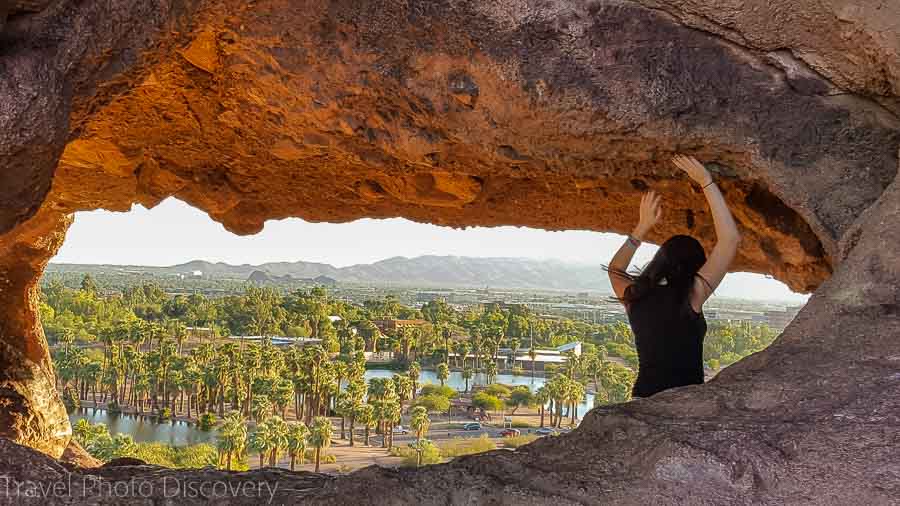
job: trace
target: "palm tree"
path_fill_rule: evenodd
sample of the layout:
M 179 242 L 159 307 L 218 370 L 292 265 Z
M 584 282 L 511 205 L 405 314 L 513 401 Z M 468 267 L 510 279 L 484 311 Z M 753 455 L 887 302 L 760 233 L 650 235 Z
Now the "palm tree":
M 333 432 L 333 427 L 331 421 L 326 417 L 315 417 L 309 436 L 309 442 L 315 449 L 315 472 L 319 472 L 321 458 L 324 452 L 330 445 L 331 439 Z
M 531 360 L 531 372 L 532 380 L 535 376 L 535 365 L 537 354 L 536 349 L 532 346 L 529 350 L 528 354 Z
M 69 350 L 70 346 L 75 343 L 75 332 L 71 329 L 65 328 L 58 337 L 58 341 L 64 345 L 64 357 L 68 360 Z
M 318 415 L 322 410 L 325 402 L 324 396 L 326 392 L 326 385 L 330 383 L 329 372 L 327 369 L 330 358 L 325 349 L 320 346 L 305 347 L 303 361 L 306 367 L 306 372 L 309 378 L 309 392 L 307 396 L 307 414 L 306 419 L 308 424 L 313 417 Z
M 266 456 L 273 448 L 272 434 L 269 432 L 267 423 L 260 423 L 255 430 L 250 436 L 249 443 L 250 448 L 258 452 L 259 460 L 259 468 L 262 469 L 264 465 L 264 460 Z
M 169 403 L 168 376 L 172 363 L 177 355 L 177 351 L 175 342 L 169 339 L 160 340 L 159 353 L 159 366 L 162 372 L 163 403 L 167 406 Z
M 354 415 L 354 419 L 364 426 L 364 442 L 365 446 L 369 446 L 370 430 L 376 421 L 375 410 L 371 404 L 361 403 L 357 405 Z M 352 431 L 351 433 L 351 447 L 353 445 Z
M 488 384 L 493 384 L 496 378 L 498 372 L 497 363 L 493 360 L 489 360 L 487 364 L 485 373 L 486 373 Z
M 280 450 L 287 448 L 289 444 L 288 433 L 289 428 L 286 422 L 280 416 L 273 416 L 265 423 L 271 445 L 271 452 L 269 456 L 269 465 L 275 467 L 280 454 Z
M 449 369 L 448 365 L 444 362 L 443 362 L 438 365 L 437 370 L 437 377 L 439 380 L 442 387 L 445 385 L 445 381 L 449 378 Z
M 226 416 L 218 430 L 217 439 L 217 445 L 220 455 L 220 466 L 223 455 L 226 461 L 226 470 L 231 470 L 233 457 L 237 456 L 239 459 L 243 454 L 246 446 L 247 432 L 247 426 L 239 412 L 233 411 Z
M 598 348 L 596 352 L 587 359 L 587 366 L 588 372 L 593 380 L 594 384 L 594 390 L 598 395 L 602 389 L 601 378 L 603 374 L 604 367 L 604 363 L 606 359 L 606 351 L 602 348 Z
M 384 422 L 385 418 L 384 407 L 387 398 L 393 395 L 393 382 L 385 378 L 372 378 L 369 380 L 368 393 L 368 402 L 371 403 L 374 409 L 374 415 L 377 426 L 377 432 L 384 435 L 382 443 L 382 447 L 386 447 L 386 440 L 387 436 L 384 432 Z
M 573 426 L 578 415 L 578 406 L 584 398 L 585 394 L 585 388 L 583 384 L 576 381 L 571 381 L 568 393 L 568 400 L 571 406 L 571 420 L 570 422 Z
M 178 354 L 181 354 L 183 350 L 183 343 L 187 335 L 187 331 L 185 323 L 180 320 L 173 320 L 170 324 L 169 330 L 170 330 L 172 336 L 175 340 L 177 344 L 177 348 Z
M 421 373 L 421 365 L 417 362 L 412 362 L 409 367 L 408 374 L 413 383 L 413 391 L 412 398 L 415 399 L 418 388 L 418 381 L 420 377 Z
M 473 371 L 471 367 L 465 367 L 462 371 L 462 377 L 465 381 L 465 392 L 468 392 L 469 382 L 469 381 L 473 376 Z
M 346 439 L 346 421 L 348 418 L 352 418 L 355 405 L 355 400 L 349 396 L 348 396 L 346 391 L 339 393 L 335 407 L 335 411 L 341 418 L 339 439 Z M 351 427 L 351 439 L 352 437 L 352 425 Z
M 509 344 L 511 351 L 512 367 L 515 367 L 516 361 L 521 343 L 518 338 L 514 338 L 509 341 Z
M 417 468 L 421 465 L 423 441 L 430 427 L 431 422 L 428 416 L 427 409 L 423 406 L 416 406 L 412 408 L 411 414 L 410 425 L 413 430 L 415 430 L 417 441 Z
M 196 402 L 196 398 L 199 394 L 200 386 L 202 383 L 203 374 L 201 369 L 196 360 L 196 356 L 189 356 L 186 363 L 186 367 L 184 373 L 184 387 L 187 394 L 187 417 L 191 419 L 192 411 L 192 407 Z M 198 413 L 199 416 L 199 408 Z
M 241 362 L 241 369 L 232 369 L 236 375 L 240 370 L 240 373 L 246 380 L 246 393 L 244 399 L 245 404 L 244 409 L 245 416 L 250 416 L 253 402 L 253 385 L 257 371 L 260 369 L 262 359 L 260 346 L 256 343 L 250 343 L 238 356 Z
M 394 389 L 401 404 L 408 400 L 411 396 L 413 387 L 412 380 L 407 376 L 396 374 L 392 375 L 392 380 L 394 383 Z
M 540 413 L 540 427 L 544 428 L 545 407 L 550 398 L 549 393 L 546 386 L 540 386 L 535 393 L 535 402 L 539 405 Z
M 349 433 L 349 442 L 350 446 L 354 446 L 354 428 L 362 401 L 365 397 L 367 390 L 366 384 L 361 377 L 354 377 L 349 382 L 343 394 L 347 400 L 349 411 L 346 415 L 350 418 Z
M 259 423 L 265 422 L 271 413 L 272 409 L 272 405 L 267 395 L 263 394 L 258 394 L 253 402 L 252 413 L 255 420 Z
M 401 419 L 402 411 L 402 407 L 399 401 L 396 397 L 394 397 L 385 402 L 384 408 L 385 416 L 388 427 L 388 448 L 389 450 L 393 448 L 393 444 L 394 428 Z
M 462 368 L 466 368 L 466 359 L 469 353 L 469 344 L 465 341 L 461 341 L 457 343 L 457 354 L 461 360 Z
M 299 454 L 300 460 L 300 466 L 304 465 L 305 453 L 310 432 L 306 425 L 301 421 L 289 425 L 287 435 L 288 443 L 287 447 L 291 458 L 290 470 L 294 472 L 296 458 Z
M 97 403 L 97 395 L 96 386 L 102 374 L 102 366 L 99 362 L 93 361 L 89 361 L 86 357 L 82 355 L 83 363 L 78 373 L 82 378 L 85 394 L 86 394 L 86 388 L 89 384 L 92 395 L 92 400 L 96 408 Z M 86 399 L 86 395 L 85 395 L 81 396 Z
M 449 362 L 449 357 L 451 350 L 450 343 L 450 339 L 452 336 L 452 332 L 448 324 L 443 324 L 441 329 L 441 333 L 443 338 L 444 344 L 445 358 L 445 362 Z
M 275 406 L 280 410 L 283 420 L 286 416 L 287 407 L 291 401 L 293 394 L 293 385 L 290 380 L 283 378 L 276 378 L 272 385 L 270 397 Z

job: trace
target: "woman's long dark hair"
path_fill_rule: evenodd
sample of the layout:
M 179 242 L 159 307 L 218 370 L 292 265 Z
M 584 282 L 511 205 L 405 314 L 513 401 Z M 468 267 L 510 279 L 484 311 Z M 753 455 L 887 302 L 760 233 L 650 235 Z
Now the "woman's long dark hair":
M 667 290 L 672 290 L 676 297 L 685 301 L 689 300 L 690 291 L 693 285 L 693 281 L 699 270 L 706 263 L 706 254 L 701 244 L 692 237 L 684 235 L 676 235 L 665 241 L 649 263 L 640 271 L 633 273 L 616 270 L 609 270 L 612 274 L 629 280 L 632 284 L 626 289 L 622 302 L 628 306 L 648 296 L 664 285 Z

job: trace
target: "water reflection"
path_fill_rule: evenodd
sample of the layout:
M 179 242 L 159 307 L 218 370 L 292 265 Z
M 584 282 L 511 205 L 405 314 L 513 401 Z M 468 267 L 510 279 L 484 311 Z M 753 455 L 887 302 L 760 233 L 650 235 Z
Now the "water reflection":
M 89 422 L 106 424 L 111 434 L 121 433 L 130 434 L 136 442 L 144 442 L 157 441 L 176 446 L 191 445 L 201 443 L 213 443 L 215 439 L 215 431 L 206 432 L 182 421 L 158 423 L 152 418 L 128 414 L 112 414 L 103 409 L 85 408 L 80 408 L 69 415 L 70 420 L 73 425 L 80 419 L 85 419 Z
M 532 377 L 528 375 L 497 374 L 494 382 L 514 386 L 524 385 L 529 387 L 531 391 L 535 391 L 546 383 L 546 379 L 542 377 Z M 453 370 L 445 384 L 461 392 L 465 389 L 466 383 L 461 372 Z M 428 383 L 440 384 L 435 371 L 423 370 L 420 375 L 419 386 Z M 593 407 L 594 394 L 587 394 L 585 401 L 579 404 L 578 411 L 580 417 Z M 365 374 L 366 380 L 373 377 L 389 377 L 398 372 L 387 370 L 367 370 Z M 474 385 L 484 385 L 487 381 L 486 374 L 475 374 L 469 381 L 469 390 Z

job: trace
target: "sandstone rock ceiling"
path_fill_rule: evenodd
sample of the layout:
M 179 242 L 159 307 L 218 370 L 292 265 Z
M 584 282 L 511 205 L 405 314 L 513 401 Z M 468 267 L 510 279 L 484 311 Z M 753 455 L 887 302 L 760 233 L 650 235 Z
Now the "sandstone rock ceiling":
M 640 193 L 650 186 L 668 195 L 664 229 L 653 239 L 680 232 L 711 238 L 711 220 L 700 197 L 665 160 L 676 150 L 695 154 L 720 166 L 722 185 L 746 236 L 735 269 L 771 273 L 797 290 L 813 290 L 829 274 L 836 241 L 845 227 L 880 194 L 896 173 L 897 118 L 873 99 L 895 100 L 896 40 L 869 36 L 877 50 L 838 59 L 814 52 L 808 62 L 835 79 L 833 83 L 787 51 L 762 52 L 783 47 L 798 36 L 788 29 L 767 31 L 760 20 L 770 14 L 782 24 L 797 21 L 792 13 L 809 5 L 749 10 L 752 16 L 739 17 L 741 29 L 713 30 L 737 22 L 717 19 L 700 6 L 667 7 L 679 11 L 679 19 L 705 18 L 702 29 L 723 33 L 748 48 L 679 24 L 678 18 L 628 2 L 204 2 L 184 27 L 140 54 L 134 48 L 147 43 L 132 31 L 83 49 L 97 68 L 90 76 L 73 76 L 85 92 L 75 93 L 66 144 L 43 208 L 63 213 L 94 208 L 125 210 L 134 202 L 152 205 L 171 194 L 206 211 L 235 233 L 258 232 L 266 219 L 300 216 L 309 221 L 397 216 L 448 225 L 527 225 L 548 228 L 628 231 Z M 53 173 L 49 164 L 31 178 L 14 177 L 29 184 L 3 213 L 6 228 L 40 205 L 40 177 Z M 855 24 L 836 33 L 828 16 L 811 16 L 810 30 L 827 26 L 797 51 L 859 45 L 845 42 L 846 33 L 869 33 Z M 38 158 L 53 158 L 52 128 L 37 130 L 26 148 Z M 160 1 L 150 22 L 173 23 L 186 6 Z M 41 23 L 27 16 L 6 35 L 35 32 L 57 21 L 49 12 Z M 116 13 L 118 26 L 136 22 L 133 13 Z M 737 13 L 735 5 L 718 10 L 718 17 Z M 868 96 L 848 96 L 839 84 Z M 847 58 L 866 64 L 848 68 Z
M 52 372 L 36 309 L 36 281 L 63 239 L 72 211 L 102 208 L 120 210 L 174 196 L 202 209 L 235 233 L 256 233 L 267 219 L 291 216 L 330 221 L 396 216 L 454 226 L 512 224 L 556 229 L 629 230 L 640 193 L 650 187 L 666 194 L 668 211 L 656 241 L 678 232 L 711 237 L 711 221 L 700 197 L 665 161 L 673 152 L 693 153 L 713 166 L 745 237 L 735 269 L 770 273 L 801 291 L 823 286 L 798 319 L 770 349 L 731 367 L 710 385 L 674 391 L 647 401 L 595 411 L 577 434 L 510 457 L 488 456 L 417 474 L 368 473 L 356 495 L 378 480 L 410 486 L 400 503 L 436 486 L 445 502 L 505 501 L 490 488 L 504 482 L 526 502 L 582 502 L 599 496 L 640 503 L 659 496 L 675 502 L 703 492 L 712 502 L 787 501 L 801 497 L 882 501 L 900 486 L 882 471 L 898 464 L 884 450 L 900 439 L 897 373 L 898 336 L 897 182 L 900 100 L 900 3 L 884 0 L 822 0 L 454 1 L 35 0 L 0 6 L 0 403 L 0 433 L 57 456 L 66 445 L 69 427 L 52 384 Z M 538 470 L 581 489 L 564 491 L 549 481 L 521 482 L 521 474 Z M 348 499 L 319 478 L 301 477 L 325 487 L 310 494 L 329 504 Z M 842 462 L 840 478 L 828 462 Z M 453 495 L 468 484 L 472 495 Z

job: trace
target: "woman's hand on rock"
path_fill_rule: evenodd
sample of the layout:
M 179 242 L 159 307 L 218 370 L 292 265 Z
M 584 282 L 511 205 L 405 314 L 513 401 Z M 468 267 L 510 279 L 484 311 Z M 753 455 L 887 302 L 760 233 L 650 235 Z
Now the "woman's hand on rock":
M 672 160 L 674 165 L 685 172 L 691 179 L 701 186 L 708 186 L 712 181 L 712 177 L 706 168 L 698 160 L 693 157 L 681 155 L 676 155 Z

